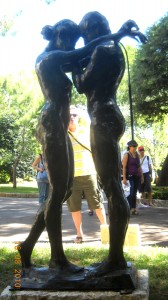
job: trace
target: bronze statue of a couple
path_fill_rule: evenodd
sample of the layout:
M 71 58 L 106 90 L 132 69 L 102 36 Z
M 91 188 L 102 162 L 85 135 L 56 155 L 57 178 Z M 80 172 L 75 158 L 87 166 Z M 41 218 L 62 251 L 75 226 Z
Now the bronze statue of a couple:
M 43 53 L 38 56 L 36 63 L 36 71 L 43 94 L 46 102 L 42 110 L 37 129 L 37 135 L 42 147 L 51 189 L 45 211 L 39 211 L 27 239 L 20 244 L 19 251 L 21 256 L 23 272 L 22 281 L 22 288 L 50 290 L 109 290 L 134 289 L 135 285 L 131 278 L 130 271 L 123 253 L 123 247 L 129 220 L 129 206 L 123 192 L 120 174 L 121 167 L 119 141 L 125 130 L 125 122 L 122 114 L 116 102 L 116 93 L 124 73 L 125 67 L 125 59 L 119 43 L 122 38 L 126 36 L 136 39 L 145 44 L 146 39 L 134 21 L 130 20 L 124 23 L 117 33 L 112 34 L 107 19 L 97 11 L 86 13 L 79 25 L 70 20 L 64 19 L 52 26 L 47 25 L 42 30 L 42 35 L 49 43 Z M 65 255 L 62 240 L 62 205 L 70 196 L 73 183 L 73 177 L 74 167 L 72 146 L 68 134 L 68 127 L 70 120 L 70 109 L 72 84 L 74 84 L 78 92 L 86 94 L 88 111 L 91 121 L 90 132 L 91 148 L 96 169 L 108 200 L 109 232 L 110 239 L 108 255 L 105 260 L 87 268 L 82 267 L 72 264 Z M 48 268 L 35 268 L 31 262 L 32 251 L 38 239 L 46 226 L 52 251 Z M 81 36 L 84 40 L 85 46 L 81 48 L 75 49 L 75 44 Z M 72 82 L 66 74 L 72 73 Z M 32 280 L 36 277 L 36 282 Z M 24 279 L 28 277 L 29 281 Z

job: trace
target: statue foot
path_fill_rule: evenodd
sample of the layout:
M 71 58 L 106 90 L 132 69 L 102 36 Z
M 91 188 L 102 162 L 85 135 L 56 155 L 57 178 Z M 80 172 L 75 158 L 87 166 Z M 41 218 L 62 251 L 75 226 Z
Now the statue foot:
M 22 264 L 22 268 L 29 268 L 33 266 L 32 262 L 31 264 L 31 259 L 32 249 L 28 246 L 27 246 L 25 242 L 21 242 L 23 243 L 18 244 L 18 251 L 20 255 Z
M 127 267 L 127 263 L 124 258 L 121 261 L 117 262 L 110 261 L 108 258 L 100 263 L 94 264 L 96 265 L 91 265 L 91 267 L 87 275 L 87 277 L 92 277 L 92 276 L 96 277 L 100 277 L 101 276 L 106 275 L 114 271 L 121 270 L 125 270 Z
M 74 264 L 73 264 L 67 260 L 65 260 L 61 262 L 59 262 L 53 259 L 51 259 L 49 264 L 49 268 L 51 268 L 55 269 L 55 270 L 57 274 L 58 275 L 60 275 L 64 276 L 73 274 L 81 272 L 85 269 L 84 268 L 76 265 Z

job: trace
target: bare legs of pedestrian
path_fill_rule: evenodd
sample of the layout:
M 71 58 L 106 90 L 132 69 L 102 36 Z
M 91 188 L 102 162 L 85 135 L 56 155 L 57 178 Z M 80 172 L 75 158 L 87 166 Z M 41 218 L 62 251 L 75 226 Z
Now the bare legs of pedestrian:
M 102 208 L 99 208 L 95 210 L 97 216 L 101 224 L 106 224 L 106 215 L 105 210 L 103 205 Z
M 153 206 L 152 199 L 152 193 L 150 192 L 146 193 L 148 194 L 148 204 L 151 206 Z M 145 195 L 146 195 L 144 191 L 142 194 L 143 203 L 145 204 L 146 203 L 146 199 Z
M 72 216 L 73 220 L 77 233 L 77 237 L 75 241 L 73 241 L 77 243 L 80 242 L 78 243 L 82 242 L 83 237 L 82 222 L 82 215 L 81 211 L 76 211 L 78 212 L 72 212 Z
M 82 222 L 82 215 L 81 211 L 76 211 L 78 212 L 72 212 L 72 216 L 75 227 L 77 232 L 77 236 L 75 240 L 73 241 L 76 243 L 81 243 L 83 241 L 83 237 Z M 95 210 L 97 216 L 101 224 L 106 224 L 106 215 L 105 211 L 104 206 L 101 208 L 99 208 Z

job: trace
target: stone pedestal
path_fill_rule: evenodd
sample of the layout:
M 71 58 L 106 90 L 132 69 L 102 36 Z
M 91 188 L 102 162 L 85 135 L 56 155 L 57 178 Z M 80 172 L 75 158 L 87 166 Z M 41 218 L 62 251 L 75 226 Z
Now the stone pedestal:
M 104 260 L 104 261 L 97 263 L 91 265 L 87 267 L 82 267 L 76 272 L 72 271 L 72 269 L 63 269 L 59 273 L 58 270 L 46 267 L 32 267 L 28 269 L 23 269 L 22 275 L 18 280 L 15 276 L 11 284 L 11 290 L 36 290 L 65 291 L 99 291 L 97 290 L 106 291 L 120 291 L 131 292 L 136 289 L 137 285 L 137 270 L 132 266 L 131 262 L 127 262 L 127 268 L 122 269 L 118 270 L 113 270 L 109 271 L 109 264 L 108 260 Z
M 30 290 L 32 291 L 25 291 L 27 290 L 21 291 L 10 291 L 10 287 L 7 287 L 2 293 L 0 299 L 3 300 L 43 300 L 41 299 L 50 300 L 86 300 L 90 299 L 99 300 L 113 300 L 111 299 L 118 300 L 120 299 L 125 300 L 148 300 L 149 294 L 149 285 L 148 270 L 138 270 L 137 273 L 137 286 L 135 290 L 127 294 L 121 292 L 105 291 L 42 291 L 40 290 L 36 291 Z

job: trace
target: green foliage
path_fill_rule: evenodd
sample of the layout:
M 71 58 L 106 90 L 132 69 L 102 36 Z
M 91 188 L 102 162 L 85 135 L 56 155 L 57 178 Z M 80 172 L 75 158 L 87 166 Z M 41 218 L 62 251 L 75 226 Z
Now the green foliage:
M 143 145 L 145 148 L 145 154 L 151 156 L 154 168 L 156 172 L 160 172 L 160 170 L 161 170 L 167 155 L 168 139 L 167 140 L 168 130 L 168 116 L 166 116 L 160 120 L 155 120 L 155 122 L 149 123 L 146 119 L 141 116 L 136 115 L 135 122 L 136 120 L 135 133 L 135 138 L 137 141 L 139 145 Z
M 14 246 L 11 247 L 13 248 L 9 247 L 11 248 L 4 247 L 0 249 L 0 283 L 1 281 L 0 288 L 0 294 L 5 287 L 6 289 L 7 284 L 10 284 L 13 278 L 13 274 L 14 250 L 13 252 Z
M 1 171 L 0 169 L 0 183 L 8 183 L 10 180 L 9 172 L 5 171 L 7 170 L 2 169 Z
M 31 194 L 38 193 L 38 189 L 37 187 L 27 186 L 21 186 L 18 184 L 17 188 L 13 188 L 12 184 L 2 184 L 4 185 L 0 185 L 0 193 L 12 193 L 27 194 Z
M 4 150 L 12 150 L 14 146 L 14 131 L 13 133 L 14 127 L 14 120 L 13 116 L 9 115 L 3 115 L 3 111 L 1 111 L 0 126 L 0 132 L 1 130 L 0 139 L 0 153 Z
M 13 116 L 9 115 L 3 115 L 3 111 L 1 111 L 2 116 L 0 118 L 0 183 L 2 183 L 9 182 L 12 176 L 12 158 L 14 146 L 14 142 L 17 136 L 15 133 L 14 126 L 14 120 Z
M 144 96 L 145 90 L 150 85 L 150 81 L 154 81 L 152 88 L 153 93 L 156 95 L 158 94 L 157 76 L 162 77 L 162 72 L 154 72 L 154 67 L 151 67 L 143 65 L 143 60 L 149 61 L 156 68 L 158 68 L 158 62 L 156 62 L 156 57 L 160 57 L 156 55 L 158 51 L 154 51 L 152 47 L 158 48 L 156 44 L 165 45 L 165 38 L 167 43 L 167 30 L 166 32 L 167 17 L 162 18 L 159 23 L 154 25 L 153 29 L 151 29 L 152 33 L 148 29 L 148 43 L 139 47 L 139 49 L 128 47 L 126 49 L 128 54 L 130 70 L 130 75 L 132 92 L 134 121 L 134 132 L 135 138 L 139 145 L 144 145 L 146 150 L 145 154 L 150 155 L 152 159 L 155 171 L 158 172 L 160 171 L 167 155 L 168 139 L 167 141 L 168 127 L 168 120 L 167 116 L 162 115 L 161 118 L 155 118 L 160 109 L 160 106 L 158 102 L 155 112 L 157 114 L 153 113 L 152 101 L 147 103 L 151 105 L 147 111 L 144 100 L 146 96 Z M 127 67 L 125 73 L 117 93 L 117 101 L 124 116 L 126 121 L 126 131 L 120 142 L 121 150 L 126 150 L 126 143 L 131 139 L 130 116 L 130 110 L 128 92 L 128 78 Z M 161 67 L 164 68 L 163 73 L 167 72 L 167 57 L 164 53 L 159 52 L 165 62 Z M 155 60 L 153 56 L 153 50 L 155 53 Z M 152 32 L 157 32 L 156 35 Z M 163 30 L 159 31 L 161 27 Z M 163 40 L 161 36 L 161 35 L 163 35 Z M 153 40 L 155 37 L 155 43 Z M 161 98 L 160 91 L 159 94 Z M 166 99 L 167 102 L 168 97 Z
M 168 199 L 168 187 L 152 187 L 152 191 L 153 199 L 157 199 L 166 200 Z
M 125 136 L 129 135 L 128 136 L 128 140 L 127 141 L 131 139 L 131 133 L 130 126 L 131 128 L 130 109 L 130 104 L 129 85 L 129 77 L 131 82 L 131 75 L 132 75 L 130 71 L 133 64 L 134 63 L 137 49 L 136 48 L 131 46 L 128 46 L 124 47 L 121 43 L 121 48 L 125 57 L 126 66 L 124 75 L 122 80 L 119 86 L 117 93 L 117 102 L 123 115 L 125 119 L 126 127 L 126 132 Z M 127 142 L 122 143 L 122 148 L 126 143 Z M 134 93 L 133 89 L 132 92 L 133 93 Z
M 6 166 L 11 166 L 9 174 L 11 180 L 17 176 L 22 178 L 33 175 L 31 166 L 38 146 L 35 137 L 36 124 L 37 124 L 41 106 L 43 105 L 43 98 L 35 72 L 28 74 L 19 71 L 19 73 L 0 78 L 0 126 L 0 141 L 2 141 L 2 147 L 0 151 L 1 160 L 0 164 L 1 168 L 7 172 Z
M 1 158 L 0 163 L 0 182 L 7 182 L 8 178 L 12 180 L 16 177 L 23 178 L 33 176 L 32 164 L 34 157 L 39 151 L 39 146 L 35 138 L 36 127 L 42 106 L 44 102 L 44 100 L 35 72 L 30 73 L 32 74 L 20 72 L 19 73 L 0 78 L 0 155 Z M 79 95 L 74 87 L 72 94 L 72 103 L 76 105 L 86 105 L 86 97 L 83 95 Z
M 86 106 L 87 100 L 85 95 L 83 94 L 79 94 L 74 86 L 72 88 L 72 94 L 71 101 L 73 105 L 82 105 Z
M 136 59 L 132 69 L 133 75 L 133 80 L 134 100 L 135 105 L 134 108 L 138 113 L 145 115 L 147 119 L 154 119 L 157 117 L 162 118 L 168 111 L 168 84 L 167 86 L 168 78 L 168 41 L 167 37 L 168 27 L 168 15 L 165 15 L 160 21 L 148 29 L 147 36 L 147 43 L 140 46 L 137 52 Z
M 120 106 L 123 105 L 129 105 L 129 98 L 128 81 L 128 67 L 130 70 L 135 61 L 135 58 L 137 49 L 131 46 L 126 46 L 125 48 L 122 44 L 121 47 L 121 48 L 125 57 L 126 65 L 125 72 L 122 80 L 119 86 L 117 93 L 117 102 Z M 127 60 L 128 57 L 128 62 Z M 127 56 L 126 54 L 127 52 Z

